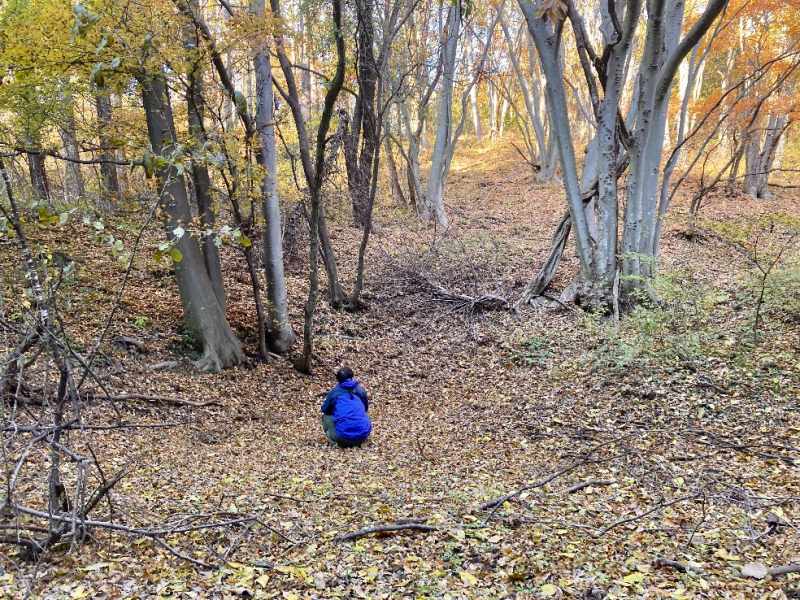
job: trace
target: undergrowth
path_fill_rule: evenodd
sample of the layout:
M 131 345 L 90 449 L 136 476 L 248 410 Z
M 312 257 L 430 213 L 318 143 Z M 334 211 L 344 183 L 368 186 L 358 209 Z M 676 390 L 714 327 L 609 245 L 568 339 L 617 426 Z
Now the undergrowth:
M 655 283 L 656 292 L 661 300 L 660 304 L 639 304 L 618 322 L 590 313 L 583 313 L 580 318 L 582 327 L 593 342 L 590 359 L 593 370 L 606 369 L 618 371 L 655 362 L 672 365 L 692 363 L 702 359 L 709 345 L 719 340 L 721 332 L 712 317 L 717 306 L 728 299 L 725 293 L 697 280 L 692 273 L 676 271 L 659 277 Z

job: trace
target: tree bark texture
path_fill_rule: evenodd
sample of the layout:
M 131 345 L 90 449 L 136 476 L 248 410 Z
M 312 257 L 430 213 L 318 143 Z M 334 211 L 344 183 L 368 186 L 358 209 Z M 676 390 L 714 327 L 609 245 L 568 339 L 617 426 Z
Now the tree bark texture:
M 177 238 L 174 232 L 178 226 L 187 229 L 192 217 L 184 179 L 171 161 L 165 166 L 159 167 L 156 173 L 160 189 L 162 206 L 166 216 L 165 223 L 167 234 L 181 253 L 182 257 L 175 267 L 176 278 L 188 326 L 195 333 L 202 344 L 203 352 L 196 365 L 200 370 L 216 372 L 243 362 L 244 358 L 239 341 L 231 330 L 207 272 L 203 255 L 197 240 L 189 232 Z M 161 74 L 143 74 L 140 78 L 143 102 L 151 145 L 154 153 L 168 159 L 175 148 L 174 123 L 165 80 Z

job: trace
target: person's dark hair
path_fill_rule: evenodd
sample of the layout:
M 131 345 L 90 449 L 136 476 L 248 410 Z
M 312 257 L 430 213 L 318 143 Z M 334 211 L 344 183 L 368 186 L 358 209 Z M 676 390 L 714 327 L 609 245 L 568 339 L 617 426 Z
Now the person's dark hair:
M 348 367 L 343 367 L 336 372 L 336 378 L 339 383 L 346 381 L 353 378 L 354 374 L 352 369 Z

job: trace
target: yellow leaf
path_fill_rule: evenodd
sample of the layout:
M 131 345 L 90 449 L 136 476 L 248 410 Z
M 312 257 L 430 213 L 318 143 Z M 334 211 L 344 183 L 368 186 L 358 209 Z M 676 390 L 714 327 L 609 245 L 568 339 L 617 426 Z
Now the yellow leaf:
M 269 575 L 267 574 L 262 574 L 262 575 L 255 579 L 255 583 L 262 587 L 266 587 L 269 581 Z
M 81 600 L 89 596 L 89 592 L 84 585 L 80 585 L 73 589 L 69 597 L 73 600 Z
M 549 583 L 541 586 L 540 590 L 540 594 L 545 597 L 550 597 L 555 596 L 558 589 L 554 584 Z
M 91 564 L 85 567 L 82 567 L 81 570 L 88 571 L 95 571 L 100 570 L 107 567 L 112 564 L 108 562 L 99 562 L 97 563 Z
M 735 561 L 742 560 L 738 556 L 727 553 L 729 552 L 724 548 L 719 548 L 713 555 L 724 560 L 731 561 Z
M 630 574 L 623 577 L 623 582 L 627 584 L 637 584 L 642 582 L 644 578 L 644 574 L 640 572 L 636 572 Z
M 459 576 L 464 584 L 464 585 L 471 586 L 475 585 L 478 581 L 476 577 L 467 571 L 459 571 Z

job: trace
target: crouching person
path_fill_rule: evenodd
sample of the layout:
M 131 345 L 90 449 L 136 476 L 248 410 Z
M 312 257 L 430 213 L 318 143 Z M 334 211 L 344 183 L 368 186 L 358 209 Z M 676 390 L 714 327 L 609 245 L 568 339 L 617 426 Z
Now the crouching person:
M 349 447 L 360 446 L 368 437 L 373 426 L 367 414 L 369 405 L 369 399 L 366 391 L 354 377 L 352 369 L 345 367 L 335 373 L 338 383 L 326 396 L 321 408 L 323 429 L 327 438 L 340 447 Z

